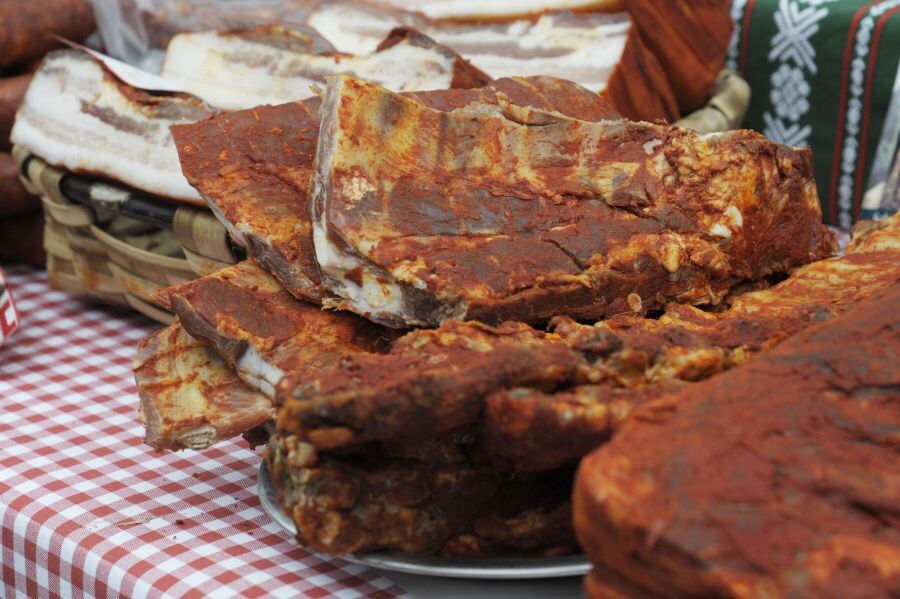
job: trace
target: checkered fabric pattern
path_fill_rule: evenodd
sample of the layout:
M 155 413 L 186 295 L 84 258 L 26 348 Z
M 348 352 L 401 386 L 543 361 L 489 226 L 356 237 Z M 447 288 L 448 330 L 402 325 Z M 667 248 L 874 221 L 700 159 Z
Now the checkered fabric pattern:
M 47 287 L 45 274 L 17 268 L 7 272 L 19 309 L 23 327 L 0 350 L 0 514 L 2 533 L 0 560 L 6 597 L 257 597 L 400 597 L 405 592 L 376 571 L 304 551 L 261 510 L 255 487 L 260 457 L 237 440 L 202 452 L 159 454 L 143 444 L 131 364 L 137 342 L 157 326 L 134 314 L 87 302 Z

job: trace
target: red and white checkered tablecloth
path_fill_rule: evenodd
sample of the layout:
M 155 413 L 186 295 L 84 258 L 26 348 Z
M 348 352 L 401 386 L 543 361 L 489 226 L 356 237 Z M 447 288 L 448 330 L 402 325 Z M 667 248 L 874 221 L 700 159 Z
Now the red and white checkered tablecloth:
M 257 597 L 399 597 L 405 591 L 374 570 L 303 551 L 261 511 L 255 487 L 259 456 L 237 440 L 205 451 L 158 454 L 143 444 L 131 364 L 137 342 L 157 326 L 138 315 L 87 302 L 47 287 L 44 273 L 12 267 L 6 273 L 21 316 L 21 328 L 0 350 L 0 520 L 2 524 L 2 568 L 5 596 L 42 597 Z

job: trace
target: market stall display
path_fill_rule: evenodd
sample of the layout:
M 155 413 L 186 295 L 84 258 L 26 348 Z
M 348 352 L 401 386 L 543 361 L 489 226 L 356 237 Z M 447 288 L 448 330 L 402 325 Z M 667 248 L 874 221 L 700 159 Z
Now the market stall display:
M 12 448 L 0 486 L 5 590 L 163 596 L 180 593 L 398 595 L 404 592 L 365 567 L 482 579 L 582 575 L 588 597 L 892 596 L 900 550 L 890 455 L 897 419 L 900 286 L 900 214 L 893 214 L 899 105 L 879 110 L 885 80 L 882 49 L 900 8 L 894 0 L 854 4 L 738 1 L 558 0 L 482 3 L 435 0 L 246 0 L 94 0 L 99 35 L 33 62 L 43 35 L 24 43 L 0 8 L 0 38 L 14 51 L 0 83 L 0 135 L 9 124 L 10 148 L 0 151 L 0 260 L 46 260 L 46 276 L 13 268 L 13 293 L 23 313 L 10 312 L 0 277 L 0 397 L 11 396 L 0 412 L 0 439 Z M 832 187 L 822 186 L 822 157 L 800 143 L 823 136 L 803 120 L 811 110 L 802 73 L 819 69 L 819 32 L 851 54 L 869 43 L 869 62 L 849 61 L 840 80 L 862 112 L 837 115 Z M 770 18 L 776 25 L 766 57 L 780 68 L 743 81 Z M 82 0 L 53 0 L 76 28 Z M 46 284 L 115 306 L 77 304 Z M 168 545 L 168 526 L 187 534 L 185 548 Z M 44 15 L 40 31 L 57 31 L 56 15 Z M 361 566 L 348 583 L 342 557 Z M 190 474 L 216 471 L 200 489 Z M 840 141 L 860 135 L 858 155 Z M 307 565 L 333 578 L 299 573 Z M 80 477 L 85 451 L 92 475 Z M 837 17 L 854 16 L 848 34 Z

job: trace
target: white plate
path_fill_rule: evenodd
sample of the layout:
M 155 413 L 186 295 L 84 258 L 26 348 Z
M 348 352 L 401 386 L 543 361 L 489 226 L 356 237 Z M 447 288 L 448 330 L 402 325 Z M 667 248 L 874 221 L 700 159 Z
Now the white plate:
M 592 568 L 588 559 L 585 555 L 558 557 L 511 558 L 450 558 L 435 556 L 417 557 L 391 552 L 380 552 L 356 556 L 352 555 L 339 556 L 344 560 L 384 570 L 422 575 L 458 578 L 507 580 L 569 577 L 585 575 Z M 297 535 L 295 524 L 281 509 L 277 502 L 275 490 L 265 460 L 260 465 L 258 480 L 258 494 L 263 508 L 277 524 L 293 535 Z

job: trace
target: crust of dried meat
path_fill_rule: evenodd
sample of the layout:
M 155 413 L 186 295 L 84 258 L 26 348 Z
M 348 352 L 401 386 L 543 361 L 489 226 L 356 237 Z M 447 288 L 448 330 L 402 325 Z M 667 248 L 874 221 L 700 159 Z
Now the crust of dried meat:
M 312 245 L 308 211 L 308 190 L 318 133 L 318 97 L 304 101 L 227 113 L 195 124 L 173 127 L 172 131 L 185 177 L 202 195 L 236 242 L 247 248 L 248 254 L 271 273 L 296 297 L 319 301 L 328 293 L 321 286 Z
M 537 321 L 564 313 L 577 318 L 599 318 L 626 311 L 644 314 L 670 303 L 717 304 L 733 285 L 788 270 L 832 253 L 834 239 L 822 224 L 808 150 L 787 148 L 746 130 L 706 136 L 678 128 L 623 121 L 585 122 L 510 105 L 443 113 L 363 81 L 341 76 L 330 78 L 323 104 L 315 173 L 311 184 L 313 240 L 325 286 L 346 300 L 342 306 L 389 326 L 428 326 L 450 318 Z
M 551 393 L 533 389 L 521 388 L 500 391 L 485 398 L 479 438 L 483 450 L 491 463 L 500 469 L 524 472 L 551 470 L 573 464 L 594 449 L 609 440 L 634 409 L 647 402 L 674 393 L 684 385 L 674 382 L 637 388 L 616 388 L 605 385 L 580 385 L 570 390 Z
M 804 331 L 754 361 L 638 410 L 613 440 L 582 461 L 574 494 L 576 527 L 583 547 L 594 562 L 658 596 L 779 597 L 892 597 L 900 590 L 900 531 L 896 433 L 900 428 L 900 326 L 896 317 L 900 302 L 900 285 L 893 285 L 841 316 Z
M 280 427 L 324 450 L 378 440 L 390 455 L 413 457 L 428 444 L 436 462 L 447 461 L 458 441 L 440 442 L 432 436 L 447 433 L 468 438 L 498 468 L 525 471 L 555 468 L 571 463 L 610 437 L 634 408 L 687 382 L 699 381 L 740 364 L 807 327 L 840 314 L 872 294 L 900 281 L 900 215 L 860 230 L 846 255 L 802 267 L 777 286 L 737 296 L 726 311 L 711 313 L 687 306 L 671 306 L 658 320 L 623 315 L 589 326 L 558 318 L 549 334 L 513 322 L 498 329 L 474 323 L 448 323 L 437 329 L 412 332 L 396 340 L 383 329 L 351 315 L 328 312 L 294 299 L 252 261 L 170 290 L 167 299 L 197 338 L 202 339 L 259 389 L 280 387 L 280 402 L 286 402 Z M 455 434 L 456 427 L 476 425 L 476 431 Z

